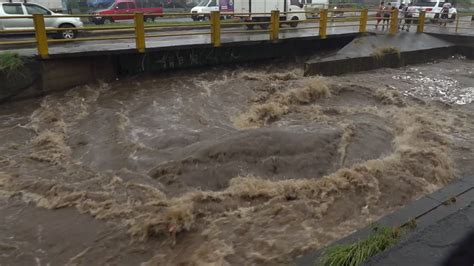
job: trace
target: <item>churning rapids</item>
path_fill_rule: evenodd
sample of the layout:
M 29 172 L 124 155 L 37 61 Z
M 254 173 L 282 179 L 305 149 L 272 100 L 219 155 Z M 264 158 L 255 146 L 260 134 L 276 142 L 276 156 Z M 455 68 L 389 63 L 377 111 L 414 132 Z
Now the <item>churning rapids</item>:
M 104 265 L 108 264 L 133 265 L 270 265 L 287 264 L 306 252 L 323 247 L 463 175 L 474 174 L 474 62 L 460 57 L 435 63 L 332 77 L 302 77 L 301 64 L 276 62 L 259 65 L 202 69 L 131 78 L 106 84 L 85 86 L 37 99 L 0 105 L 0 265 Z

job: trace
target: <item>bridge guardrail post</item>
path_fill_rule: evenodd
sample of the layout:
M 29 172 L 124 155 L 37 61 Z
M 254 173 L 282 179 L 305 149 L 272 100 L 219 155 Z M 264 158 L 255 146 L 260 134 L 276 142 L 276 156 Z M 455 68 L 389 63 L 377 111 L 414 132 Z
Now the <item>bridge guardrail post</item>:
M 426 12 L 424 11 L 420 11 L 419 16 L 419 20 L 417 28 L 417 33 L 423 33 L 424 31 L 425 18 Z
M 364 9 L 361 11 L 360 18 L 359 32 L 362 33 L 366 32 L 367 25 L 368 19 L 368 9 Z
M 270 36 L 270 40 L 275 41 L 279 39 L 280 23 L 280 14 L 279 10 L 273 10 L 271 14 L 271 27 Z
M 319 27 L 320 25 L 319 31 L 319 35 L 321 39 L 325 39 L 327 35 L 327 26 L 328 14 L 328 10 L 326 9 L 322 9 L 320 12 L 320 18 Z
M 144 14 L 140 12 L 138 12 L 134 14 L 135 34 L 136 44 L 136 48 L 140 54 L 145 52 L 145 38 L 144 19 Z
M 38 55 L 42 58 L 48 58 L 49 56 L 47 37 L 46 31 L 45 27 L 44 16 L 43 14 L 33 14 L 33 19 L 35 31 L 35 35 L 37 44 Z
M 220 47 L 221 45 L 221 33 L 220 16 L 220 12 L 218 11 L 212 11 L 211 14 L 211 41 L 214 47 Z
M 393 9 L 391 13 L 390 22 L 390 29 L 389 34 L 391 35 L 395 35 L 398 31 L 398 9 Z

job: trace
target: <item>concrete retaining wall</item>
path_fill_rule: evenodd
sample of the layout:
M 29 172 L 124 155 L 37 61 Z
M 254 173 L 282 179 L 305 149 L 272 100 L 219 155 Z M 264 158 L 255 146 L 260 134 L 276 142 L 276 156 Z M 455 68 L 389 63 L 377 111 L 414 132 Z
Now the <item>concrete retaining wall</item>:
M 115 79 L 117 75 L 116 72 L 116 58 L 109 56 L 96 56 L 98 57 L 78 58 L 56 59 L 46 60 L 41 62 L 41 86 L 43 94 L 53 91 L 62 90 L 76 86 L 94 82 L 99 80 L 108 81 Z
M 387 67 L 393 68 L 400 67 L 412 64 L 416 64 L 428 62 L 436 59 L 447 58 L 458 52 L 463 52 L 463 51 L 454 46 L 452 47 L 448 47 L 429 49 L 425 50 L 386 54 L 381 57 L 369 56 L 323 61 L 317 62 L 305 63 L 304 70 L 305 75 L 336 75 L 355 72 L 364 71 L 380 68 Z
M 0 72 L 0 102 L 10 99 L 18 95 L 29 96 L 35 95 L 40 89 L 38 85 L 40 83 L 41 73 L 41 66 L 40 62 L 31 60 L 26 60 L 24 67 L 19 70 L 12 72 L 8 73 L 4 72 Z
M 32 97 L 46 94 L 50 92 L 67 89 L 72 87 L 96 82 L 100 80 L 109 81 L 119 77 L 141 73 L 153 73 L 186 68 L 254 61 L 316 53 L 322 50 L 341 48 L 355 38 L 358 34 L 347 34 L 345 35 L 336 35 L 323 40 L 316 37 L 282 40 L 276 43 L 264 42 L 256 42 L 234 43 L 217 48 L 206 45 L 179 47 L 172 47 L 164 49 L 150 49 L 144 54 L 132 52 L 102 55 L 87 53 L 72 56 L 64 55 L 46 60 L 37 60 L 29 59 L 30 61 L 21 72 L 24 76 L 9 76 L 0 74 L 0 84 L 9 84 L 0 88 L 0 101 Z
M 335 37 L 322 40 L 317 38 L 297 39 L 291 39 L 273 43 L 266 42 L 238 43 L 217 48 L 206 46 L 198 46 L 181 49 L 165 50 L 156 50 L 148 52 L 145 54 L 129 54 L 117 55 L 120 75 L 125 75 L 134 74 L 142 72 L 159 72 L 177 69 L 215 65 L 248 62 L 293 56 L 308 55 L 320 52 L 321 50 L 336 49 L 343 47 L 355 38 L 357 34 L 349 34 L 345 35 L 338 35 Z
M 37 60 L 27 59 L 25 65 L 20 70 L 9 73 L 0 73 L 0 102 L 15 99 L 22 99 L 44 95 L 51 92 L 70 88 L 76 86 L 95 82 L 99 80 L 107 81 L 112 80 L 117 76 L 116 72 L 116 58 L 104 56 L 100 57 L 75 58 L 63 59 L 54 59 L 42 61 Z

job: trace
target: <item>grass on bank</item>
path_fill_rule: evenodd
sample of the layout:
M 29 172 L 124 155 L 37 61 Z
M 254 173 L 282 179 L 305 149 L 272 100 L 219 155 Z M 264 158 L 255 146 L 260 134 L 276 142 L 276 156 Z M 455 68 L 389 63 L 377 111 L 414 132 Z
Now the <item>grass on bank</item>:
M 16 53 L 12 52 L 2 52 L 4 53 L 0 53 L 0 72 L 4 72 L 8 73 L 13 72 L 23 67 L 24 63 L 20 56 Z
M 401 234 L 401 228 L 379 227 L 375 228 L 376 232 L 367 238 L 352 244 L 344 245 L 336 245 L 327 249 L 323 255 L 318 265 L 325 266 L 357 266 L 376 254 L 389 248 L 396 244 L 400 240 Z
M 372 54 L 372 56 L 379 60 L 383 59 L 386 55 L 393 54 L 397 54 L 397 55 L 400 59 L 400 51 L 397 47 L 391 46 L 386 46 L 384 47 L 380 47 L 374 50 Z

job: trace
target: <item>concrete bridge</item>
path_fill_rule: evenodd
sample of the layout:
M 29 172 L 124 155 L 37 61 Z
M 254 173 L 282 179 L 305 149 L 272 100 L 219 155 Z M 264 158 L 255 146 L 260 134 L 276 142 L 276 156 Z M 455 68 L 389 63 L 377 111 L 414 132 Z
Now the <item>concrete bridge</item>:
M 246 45 L 265 42 L 278 43 L 286 40 L 299 39 L 319 39 L 334 38 L 364 33 L 398 35 L 399 31 L 399 24 L 403 24 L 405 20 L 400 20 L 397 9 L 393 11 L 388 25 L 376 27 L 377 19 L 373 10 L 361 9 L 346 9 L 343 16 L 333 14 L 327 10 L 322 10 L 317 18 L 310 18 L 299 23 L 298 27 L 291 27 L 289 23 L 279 21 L 279 11 L 274 11 L 269 22 L 240 22 L 234 21 L 228 22 L 218 19 L 223 15 L 218 12 L 213 13 L 209 23 L 181 23 L 160 25 L 160 23 L 144 25 L 143 20 L 143 14 L 138 13 L 134 15 L 133 23 L 122 26 L 88 27 L 81 29 L 82 37 L 68 40 L 48 39 L 48 34 L 54 32 L 68 30 L 63 28 L 51 29 L 44 29 L 44 19 L 48 17 L 40 14 L 28 17 L 35 22 L 34 38 L 16 38 L 0 37 L 0 50 L 13 50 L 23 56 L 39 56 L 45 59 L 54 57 L 114 54 L 121 53 L 143 53 L 167 49 L 184 49 L 192 47 L 217 47 L 233 45 Z M 444 34 L 467 35 L 474 35 L 474 25 L 471 19 L 472 14 L 460 14 L 454 22 L 444 27 L 430 23 L 425 23 L 425 12 L 419 12 L 420 19 L 412 19 L 411 33 L 431 32 Z M 0 33 L 25 33 L 29 30 L 2 30 Z M 261 30 L 244 30 L 244 26 L 260 26 Z M 75 15 L 86 20 L 93 15 Z M 167 16 L 180 15 L 184 14 L 167 14 Z
M 264 22 L 221 21 L 219 12 L 214 12 L 209 22 L 200 23 L 150 24 L 143 24 L 143 14 L 135 13 L 133 23 L 100 27 L 85 27 L 81 38 L 66 40 L 48 39 L 48 33 L 59 31 L 66 29 L 45 29 L 43 15 L 32 15 L 35 22 L 35 38 L 16 37 L 0 38 L 0 47 L 4 51 L 13 51 L 22 56 L 41 59 L 31 61 L 30 71 L 23 76 L 39 75 L 40 79 L 30 78 L 39 81 L 39 91 L 62 89 L 98 80 L 110 80 L 120 76 L 145 72 L 159 72 L 172 69 L 228 63 L 234 63 L 297 55 L 306 56 L 322 50 L 336 50 L 343 47 L 359 36 L 367 35 L 386 36 L 383 44 L 387 45 L 399 36 L 403 47 L 401 52 L 422 49 L 442 49 L 451 46 L 443 56 L 453 52 L 454 46 L 437 43 L 430 46 L 430 38 L 422 37 L 424 33 L 431 33 L 468 46 L 472 39 L 458 39 L 468 36 L 474 36 L 474 29 L 470 14 L 458 16 L 456 21 L 444 27 L 434 24 L 425 23 L 425 13 L 421 11 L 419 19 L 414 19 L 410 32 L 400 31 L 398 25 L 404 22 L 398 19 L 398 11 L 393 11 L 390 21 L 383 29 L 381 24 L 376 29 L 376 17 L 373 11 L 365 9 L 344 11 L 344 16 L 337 16 L 323 9 L 317 17 L 301 21 L 297 28 L 280 20 L 278 11 L 271 12 L 271 20 Z M 334 74 L 326 64 L 321 74 Z M 244 28 L 248 25 L 261 26 L 259 30 L 248 30 Z M 370 54 L 366 54 L 368 65 L 379 65 L 371 61 Z M 14 33 L 14 30 L 4 30 L 0 33 Z M 87 19 L 90 15 L 78 15 Z M 308 74 L 316 74 L 319 72 L 309 71 Z M 396 62 L 393 66 L 405 63 Z M 418 44 L 411 48 L 411 43 Z M 321 69 L 322 65 L 313 69 Z M 5 82 L 13 84 L 17 82 Z

